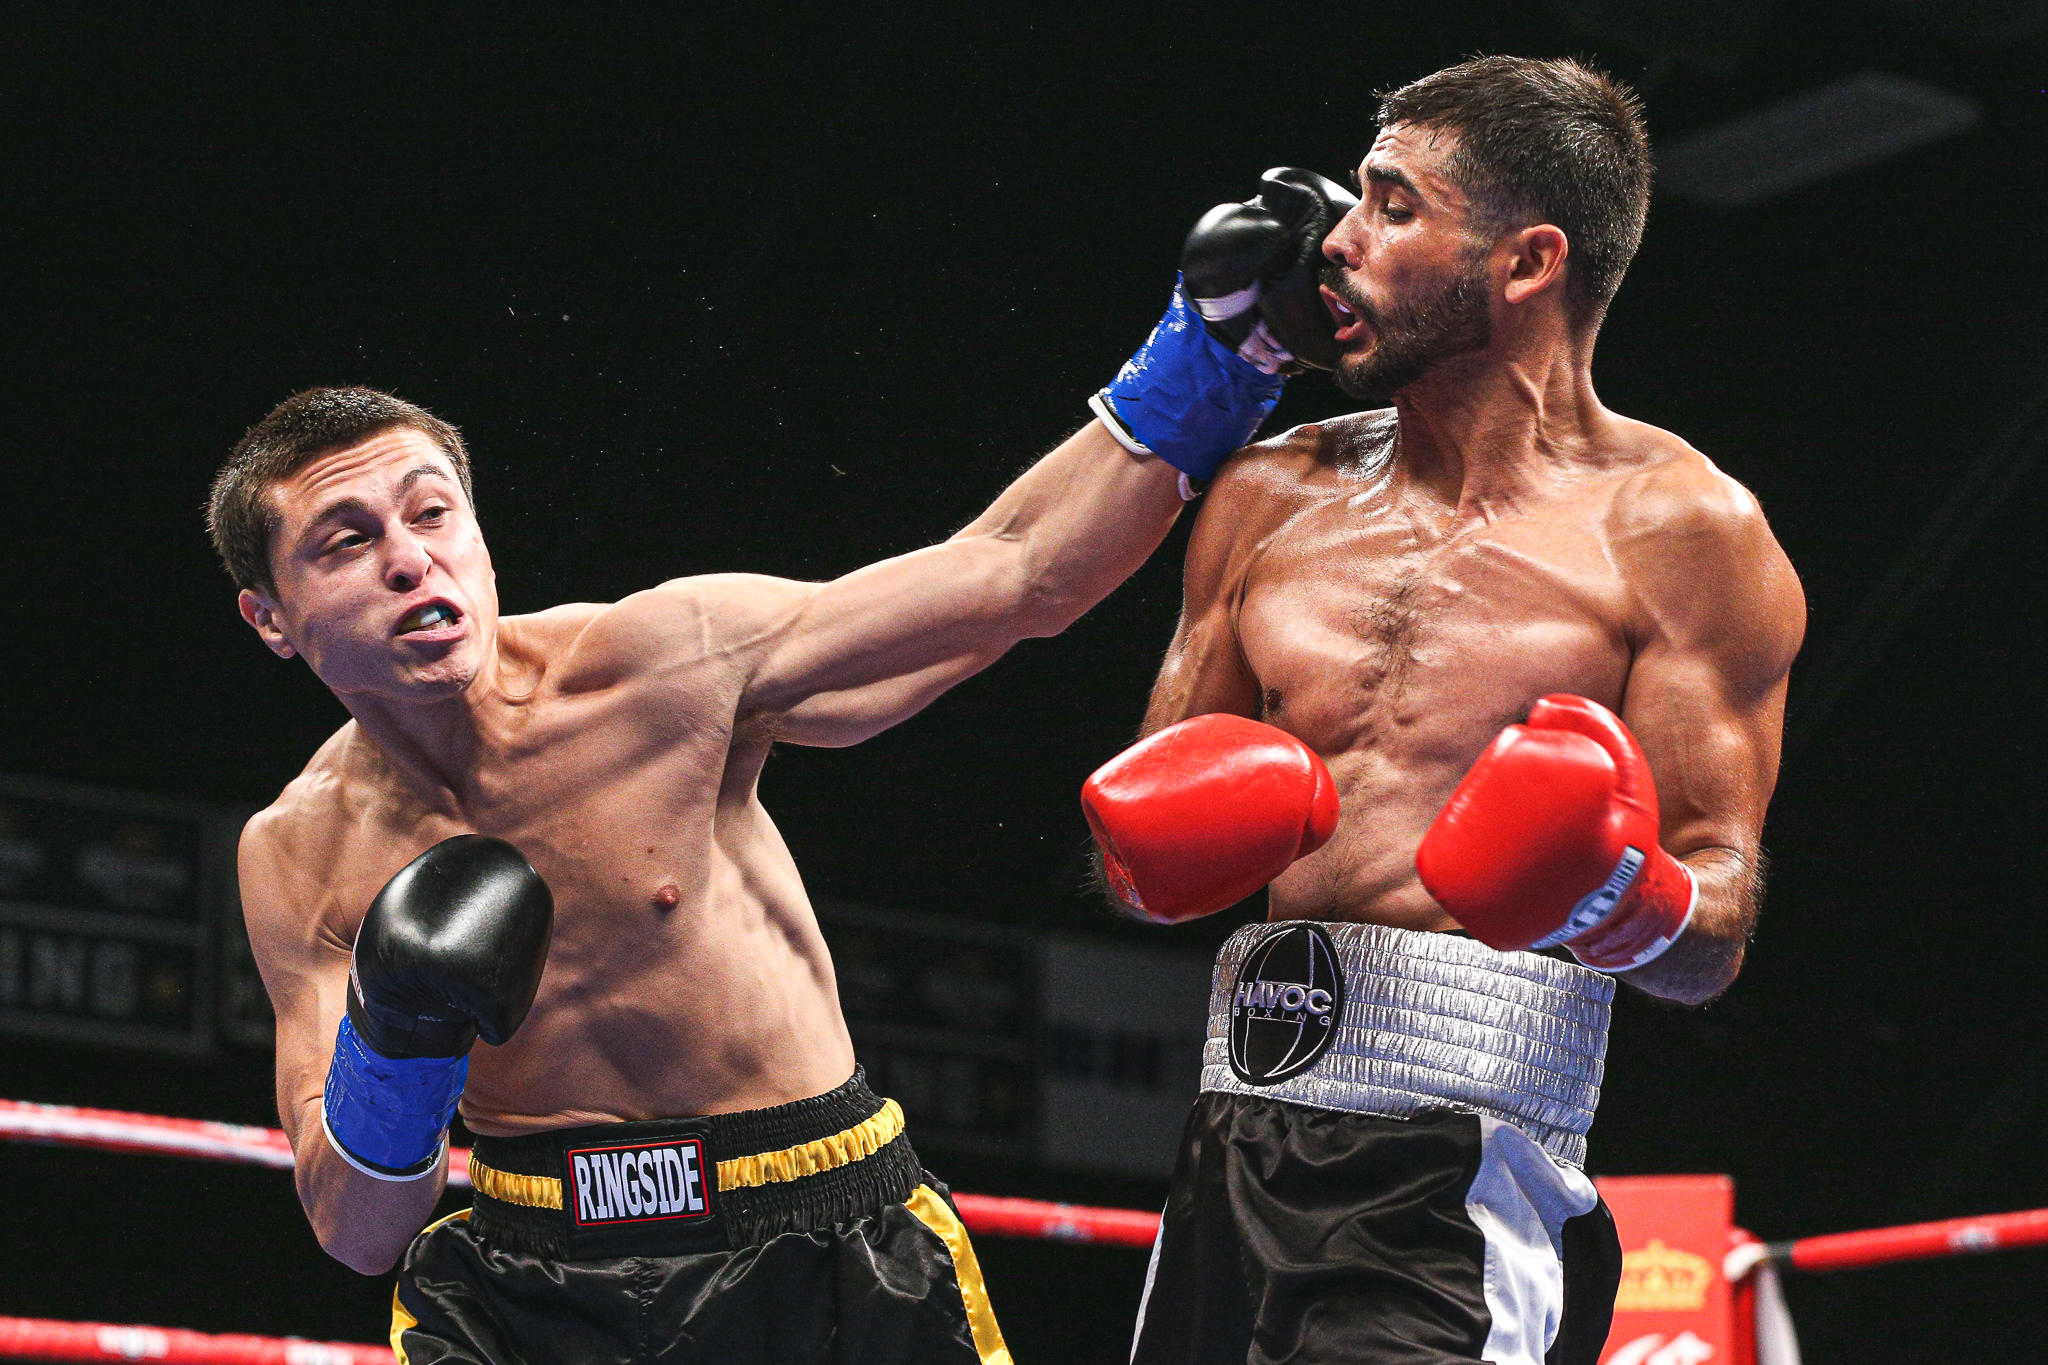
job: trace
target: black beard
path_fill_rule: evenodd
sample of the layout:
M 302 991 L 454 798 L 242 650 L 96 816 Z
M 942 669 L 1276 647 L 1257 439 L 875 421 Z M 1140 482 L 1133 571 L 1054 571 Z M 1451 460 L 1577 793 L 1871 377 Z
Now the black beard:
M 1423 297 L 1396 302 L 1383 313 L 1357 294 L 1335 266 L 1324 271 L 1323 282 L 1374 330 L 1374 343 L 1364 355 L 1342 359 L 1332 378 L 1344 393 L 1366 402 L 1387 399 L 1420 380 L 1447 359 L 1484 349 L 1491 341 L 1490 302 L 1486 290 L 1485 254 L 1474 254 L 1459 273 Z

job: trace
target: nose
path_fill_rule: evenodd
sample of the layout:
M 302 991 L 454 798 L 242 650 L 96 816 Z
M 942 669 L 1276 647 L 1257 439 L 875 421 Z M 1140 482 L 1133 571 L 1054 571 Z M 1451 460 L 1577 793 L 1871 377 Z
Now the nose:
M 1339 220 L 1324 239 L 1321 252 L 1329 262 L 1349 269 L 1356 269 L 1363 261 L 1362 245 L 1354 228 L 1358 210 L 1354 209 Z
M 430 552 L 422 540 L 408 531 L 402 530 L 387 537 L 385 543 L 387 556 L 384 568 L 384 577 L 387 587 L 399 594 L 417 590 L 431 570 L 433 562 Z

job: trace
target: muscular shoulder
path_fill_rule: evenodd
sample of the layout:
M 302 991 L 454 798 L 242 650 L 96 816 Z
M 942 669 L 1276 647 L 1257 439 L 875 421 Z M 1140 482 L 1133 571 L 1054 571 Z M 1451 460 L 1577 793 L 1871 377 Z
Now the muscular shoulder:
M 321 909 L 331 900 L 320 892 L 334 881 L 350 856 L 351 835 L 363 822 L 375 783 L 358 770 L 363 756 L 353 720 L 332 736 L 270 806 L 253 816 L 244 827 L 238 847 L 238 880 L 252 941 L 260 951 L 339 932 L 339 925 L 325 923 Z
M 1316 488 L 1347 468 L 1374 463 L 1390 451 L 1397 427 L 1395 410 L 1389 409 L 1344 415 L 1296 427 L 1264 441 L 1242 448 L 1220 471 L 1210 491 L 1205 509 L 1223 507 L 1233 515 L 1259 508 L 1284 509 L 1314 495 Z
M 1191 569 L 1199 558 L 1252 549 L 1285 524 L 1292 515 L 1329 497 L 1332 487 L 1349 473 L 1381 462 L 1391 450 L 1397 427 L 1395 410 L 1389 409 L 1345 415 L 1295 427 L 1267 440 L 1242 448 L 1222 469 L 1211 486 L 1198 517 L 1190 553 Z
M 751 574 L 711 574 L 675 579 L 595 609 L 577 625 L 570 666 L 561 680 L 565 690 L 573 691 L 644 673 L 688 673 L 696 683 L 721 691 L 718 680 L 737 682 L 750 673 L 762 650 L 790 626 L 818 590 L 818 585 Z
M 1638 636 L 1722 656 L 1743 675 L 1773 682 L 1784 675 L 1804 636 L 1804 593 L 1755 496 L 1700 452 L 1673 434 L 1635 423 L 1646 459 L 1618 477 L 1605 517 L 1608 543 L 1638 605 Z
M 1627 540 L 1650 539 L 1668 554 L 1676 543 L 1692 539 L 1733 544 L 1772 538 L 1761 507 L 1749 490 L 1720 470 L 1708 457 L 1674 434 L 1642 423 L 1629 423 L 1627 464 L 1618 472 L 1607 517 L 1610 536 Z

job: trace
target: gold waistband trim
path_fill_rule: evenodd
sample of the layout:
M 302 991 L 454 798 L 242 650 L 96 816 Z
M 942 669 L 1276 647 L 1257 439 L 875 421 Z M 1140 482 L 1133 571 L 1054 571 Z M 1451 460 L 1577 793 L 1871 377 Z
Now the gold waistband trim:
M 897 1102 L 889 1098 L 872 1117 L 835 1135 L 771 1152 L 720 1161 L 717 1166 L 718 1187 L 720 1191 L 794 1180 L 858 1162 L 872 1155 L 904 1132 L 904 1114 Z
M 720 1161 L 717 1166 L 717 1190 L 724 1191 L 795 1180 L 853 1164 L 873 1155 L 905 1132 L 905 1119 L 900 1105 L 891 1098 L 871 1117 L 837 1134 L 775 1151 Z M 469 1163 L 470 1182 L 478 1193 L 494 1200 L 525 1207 L 559 1210 L 564 1209 L 563 1184 L 559 1178 L 508 1173 L 486 1165 L 472 1154 Z
M 528 1207 L 560 1210 L 564 1207 L 562 1181 L 558 1178 L 517 1174 L 500 1171 L 481 1162 L 472 1154 L 468 1165 L 473 1188 L 480 1194 L 498 1201 Z

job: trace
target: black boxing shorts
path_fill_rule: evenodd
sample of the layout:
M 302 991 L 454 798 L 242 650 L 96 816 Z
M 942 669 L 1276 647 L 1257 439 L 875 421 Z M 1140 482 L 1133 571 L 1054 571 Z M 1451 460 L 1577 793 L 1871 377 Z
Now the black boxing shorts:
M 1212 1093 L 1201 1095 L 1190 1118 L 1140 1309 L 1132 1365 L 1445 1365 L 1482 1361 L 1503 1365 L 1593 1365 L 1606 1338 L 1621 1267 L 1621 1248 L 1605 1204 L 1498 1121 L 1444 1110 L 1404 1119 L 1332 1112 L 1263 1098 Z
M 698 1118 L 598 1125 L 511 1138 L 479 1138 L 470 1161 L 476 1206 L 427 1227 L 405 1256 L 394 1296 L 391 1343 L 400 1365 L 593 1365 L 645 1361 L 717 1365 L 1010 1364 L 970 1243 L 944 1186 L 923 1171 L 904 1134 L 901 1108 L 872 1094 L 859 1071 L 829 1094 L 763 1110 Z
M 1622 1257 L 1612 1218 L 1581 1166 L 1598 1094 L 1613 981 L 1589 969 L 1528 953 L 1499 953 L 1467 939 L 1363 925 L 1284 922 L 1241 929 L 1218 955 L 1201 1093 L 1189 1118 L 1148 1275 L 1133 1347 L 1132 1365 L 1595 1365 L 1608 1331 Z

